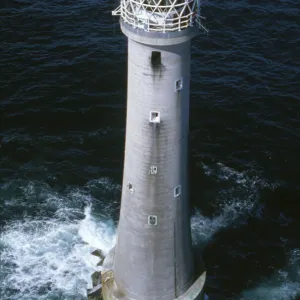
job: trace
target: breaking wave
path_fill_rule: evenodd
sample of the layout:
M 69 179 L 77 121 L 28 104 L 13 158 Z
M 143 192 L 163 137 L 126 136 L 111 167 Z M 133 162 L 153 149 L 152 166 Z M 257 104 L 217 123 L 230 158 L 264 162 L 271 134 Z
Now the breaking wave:
M 21 206 L 26 212 L 22 218 L 11 220 L 3 227 L 0 237 L 1 270 L 0 275 L 0 295 L 2 300 L 61 300 L 86 299 L 86 291 L 91 285 L 91 273 L 102 268 L 96 264 L 100 261 L 90 253 L 96 249 L 101 249 L 104 255 L 114 246 L 116 236 L 114 219 L 113 215 L 117 210 L 120 193 L 120 186 L 105 178 L 89 181 L 83 188 L 68 187 L 63 191 L 56 191 L 45 183 L 34 181 L 26 182 L 18 180 L 2 185 L 0 189 L 0 197 L 7 197 L 5 204 L 7 208 Z M 204 216 L 199 209 L 191 218 L 192 234 L 194 244 L 205 247 L 219 230 L 234 226 L 240 218 L 260 213 L 254 207 L 263 188 L 274 189 L 278 184 L 268 182 L 251 170 L 240 172 L 219 163 L 213 166 L 202 165 L 203 169 L 207 176 L 220 183 L 214 205 L 216 209 L 212 216 Z M 272 278 L 267 280 L 256 287 L 244 291 L 238 299 L 250 300 L 261 299 L 294 299 L 300 292 L 300 249 L 295 249 L 290 254 L 290 258 L 285 269 L 279 270 Z M 40 207 L 40 215 L 31 214 L 31 210 Z M 205 295 L 206 299 L 210 299 L 209 295 Z M 52 213 L 47 212 L 48 207 Z
M 87 204 L 83 210 L 75 206 L 69 206 L 72 202 L 78 205 L 78 200 L 84 198 L 85 193 L 75 190 L 68 193 L 69 207 L 63 205 L 62 198 L 66 197 L 48 189 L 47 193 L 44 188 L 44 205 L 50 199 L 58 206 L 54 216 L 26 217 L 20 221 L 12 221 L 5 225 L 0 236 L 1 266 L 0 294 L 2 300 L 69 299 L 86 299 L 86 289 L 91 286 L 91 274 L 95 271 L 100 269 L 97 265 L 99 259 L 91 254 L 94 249 L 101 249 L 105 255 L 115 242 L 115 228 L 108 209 L 105 217 L 103 212 L 100 217 L 91 204 Z M 24 198 L 31 196 L 34 198 L 42 186 L 32 182 L 23 187 Z

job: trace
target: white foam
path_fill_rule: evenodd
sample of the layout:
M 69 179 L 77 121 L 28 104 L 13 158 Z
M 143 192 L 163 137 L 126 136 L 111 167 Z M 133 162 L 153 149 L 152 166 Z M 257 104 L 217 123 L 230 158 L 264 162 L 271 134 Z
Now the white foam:
M 97 266 L 98 259 L 90 254 L 94 249 L 101 249 L 105 255 L 115 243 L 115 230 L 113 222 L 109 217 L 113 201 L 109 201 L 109 204 L 100 204 L 99 216 L 94 212 L 89 204 L 94 203 L 98 205 L 92 195 L 101 191 L 101 195 L 106 198 L 121 187 L 112 183 L 108 178 L 90 181 L 84 190 L 72 188 L 64 194 L 53 191 L 48 185 L 37 182 L 31 182 L 27 185 L 19 181 L 7 186 L 2 186 L 2 189 L 14 189 L 18 186 L 23 186 L 21 195 L 18 195 L 18 202 L 10 205 L 28 205 L 30 200 L 35 206 L 37 202 L 46 210 L 49 206 L 53 211 L 51 218 L 43 217 L 35 219 L 30 218 L 10 223 L 0 235 L 1 266 L 0 291 L 0 300 L 46 300 L 50 299 L 61 300 L 86 299 L 86 288 L 91 285 L 90 275 L 96 270 L 100 270 Z M 199 210 L 191 219 L 192 233 L 194 243 L 204 245 L 221 229 L 232 225 L 237 218 L 245 215 L 252 209 L 261 188 L 270 184 L 250 172 L 240 172 L 219 163 L 211 167 L 202 165 L 207 176 L 212 176 L 218 182 L 224 183 L 230 181 L 230 187 L 220 187 L 215 204 L 217 209 L 215 215 L 210 217 L 203 216 Z M 289 279 L 285 286 L 289 288 L 296 284 Z M 86 209 L 82 210 L 82 203 L 87 204 Z M 260 286 L 260 292 L 264 292 L 264 286 Z M 28 200 L 22 202 L 22 196 Z
M 79 234 L 84 242 L 85 242 L 92 247 L 96 249 L 101 249 L 106 256 L 107 252 L 114 246 L 115 242 L 115 233 L 116 231 L 114 225 L 113 220 L 110 219 L 105 222 L 100 222 L 96 220 L 91 214 L 91 206 L 85 208 L 86 213 L 86 217 L 81 223 L 79 230 Z
M 91 255 L 91 252 L 97 248 L 101 249 L 105 254 L 114 245 L 115 233 L 112 220 L 99 220 L 93 217 L 90 206 L 84 210 L 85 216 L 83 220 L 70 222 L 66 219 L 45 219 L 27 220 L 15 222 L 6 227 L 0 237 L 0 244 L 3 248 L 1 254 L 1 265 L 4 266 L 6 271 L 1 270 L 1 275 L 5 277 L 0 284 L 1 296 L 1 300 L 38 300 L 49 299 L 52 297 L 59 297 L 57 299 L 79 299 L 85 299 L 87 286 L 91 286 L 91 273 L 100 268 L 96 266 L 99 259 Z

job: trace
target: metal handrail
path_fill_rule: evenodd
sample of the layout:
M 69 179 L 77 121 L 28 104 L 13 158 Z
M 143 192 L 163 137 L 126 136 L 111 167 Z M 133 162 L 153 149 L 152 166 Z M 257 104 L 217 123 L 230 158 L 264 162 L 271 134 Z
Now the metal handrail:
M 120 15 L 124 22 L 136 28 L 140 28 L 149 32 L 153 31 L 155 32 L 180 31 L 189 27 L 197 26 L 206 30 L 200 21 L 201 17 L 200 15 L 199 0 L 186 0 L 182 2 L 176 1 L 163 5 L 161 4 L 162 0 L 151 0 L 153 4 L 145 3 L 145 0 L 140 1 L 138 0 L 121 0 L 120 6 L 113 12 L 113 15 Z

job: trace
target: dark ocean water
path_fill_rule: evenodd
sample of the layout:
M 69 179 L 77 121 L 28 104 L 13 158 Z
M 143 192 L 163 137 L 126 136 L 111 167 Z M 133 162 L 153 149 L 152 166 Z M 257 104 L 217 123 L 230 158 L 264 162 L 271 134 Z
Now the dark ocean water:
M 107 252 L 114 243 L 115 229 L 119 211 L 125 134 L 126 84 L 126 41 L 110 11 L 118 5 L 112 1 L 77 0 L 0 0 L 0 118 L 0 253 L 1 257 L 0 280 L 0 300 L 83 300 L 97 261 L 89 252 L 97 248 Z M 192 48 L 191 117 L 191 199 L 193 211 L 191 220 L 194 243 L 199 255 L 202 251 L 208 274 L 205 292 L 209 299 L 279 300 L 300 299 L 300 98 L 300 2 L 296 0 L 277 1 L 265 0 L 234 1 L 206 0 L 202 2 L 202 14 L 208 19 L 204 22 L 211 31 L 194 39 Z

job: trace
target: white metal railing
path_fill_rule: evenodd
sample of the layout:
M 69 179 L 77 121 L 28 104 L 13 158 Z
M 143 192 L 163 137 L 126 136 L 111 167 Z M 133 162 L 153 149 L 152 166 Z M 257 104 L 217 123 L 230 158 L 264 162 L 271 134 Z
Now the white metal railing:
M 115 16 L 120 16 L 124 22 L 136 28 L 140 28 L 149 32 L 172 32 L 181 30 L 190 27 L 197 26 L 207 31 L 205 27 L 201 24 L 200 7 L 199 0 L 121 0 L 120 6 L 111 13 Z

